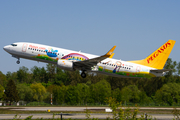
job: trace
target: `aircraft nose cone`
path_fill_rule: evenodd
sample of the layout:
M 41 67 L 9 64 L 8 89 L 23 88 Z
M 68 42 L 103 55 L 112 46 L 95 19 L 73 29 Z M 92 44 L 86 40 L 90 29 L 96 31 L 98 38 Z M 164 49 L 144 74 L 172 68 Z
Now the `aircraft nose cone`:
M 3 49 L 6 51 L 8 51 L 8 46 L 4 46 Z

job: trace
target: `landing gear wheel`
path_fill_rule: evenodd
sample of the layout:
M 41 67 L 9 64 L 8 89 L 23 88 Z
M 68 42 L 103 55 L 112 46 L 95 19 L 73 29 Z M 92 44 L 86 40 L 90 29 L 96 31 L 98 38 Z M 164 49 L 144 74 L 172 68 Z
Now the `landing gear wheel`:
M 20 64 L 20 61 L 19 60 L 15 63 Z
M 86 77 L 86 73 L 84 72 L 82 72 L 81 75 L 82 78 L 85 78 Z

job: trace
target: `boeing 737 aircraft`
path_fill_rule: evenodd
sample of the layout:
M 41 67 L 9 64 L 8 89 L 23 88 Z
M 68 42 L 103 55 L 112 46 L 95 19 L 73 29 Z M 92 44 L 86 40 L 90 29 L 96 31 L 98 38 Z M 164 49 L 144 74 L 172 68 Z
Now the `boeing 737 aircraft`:
M 24 42 L 20 42 L 14 43 L 10 45 L 5 46 L 3 49 L 14 57 L 18 59 L 17 64 L 21 63 L 20 62 L 20 58 L 23 58 L 37 61 L 49 63 L 56 64 L 59 68 L 69 70 L 82 70 L 81 75 L 84 79 L 86 76 L 86 72 L 94 72 L 120 77 L 134 77 L 132 78 L 143 77 L 148 78 L 155 77 L 159 77 L 169 70 L 163 68 L 170 53 L 176 41 L 172 40 L 169 40 L 146 58 L 142 60 L 130 61 L 125 61 L 114 59 L 112 59 L 112 58 L 114 54 L 113 52 L 116 46 L 112 47 L 105 55 L 99 56 L 89 54 L 70 50 L 39 44 Z

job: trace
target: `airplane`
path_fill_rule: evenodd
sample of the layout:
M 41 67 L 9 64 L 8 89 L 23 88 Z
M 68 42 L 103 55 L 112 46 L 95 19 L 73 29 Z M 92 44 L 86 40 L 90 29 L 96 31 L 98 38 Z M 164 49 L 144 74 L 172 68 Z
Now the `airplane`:
M 165 72 L 170 71 L 170 69 L 163 69 L 164 66 L 173 48 L 176 41 L 172 40 L 168 40 L 168 41 L 151 54 L 147 57 L 145 59 L 132 61 L 125 61 L 114 59 L 112 58 L 114 54 L 113 52 L 116 47 L 117 46 L 113 46 L 105 55 L 100 56 L 84 53 L 79 51 L 79 52 L 66 49 L 49 46 L 40 44 L 24 42 L 20 42 L 14 43 L 10 45 L 4 46 L 4 48 L 3 49 L 14 57 L 18 59 L 17 64 L 21 63 L 20 62 L 20 58 L 23 58 L 40 62 L 50 63 L 52 64 L 56 64 L 59 68 L 67 70 L 80 70 L 81 72 L 81 77 L 85 79 L 87 71 L 88 72 L 93 72 L 100 73 L 116 77 L 135 78 L 144 78 L 159 77 L 163 76 Z

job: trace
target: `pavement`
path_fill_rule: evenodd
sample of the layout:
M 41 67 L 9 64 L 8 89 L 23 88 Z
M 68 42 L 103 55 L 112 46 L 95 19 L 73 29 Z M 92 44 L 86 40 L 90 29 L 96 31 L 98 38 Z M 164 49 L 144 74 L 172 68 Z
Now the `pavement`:
M 98 110 L 96 111 L 102 110 L 109 109 L 109 107 L 86 107 L 88 108 L 84 107 L 0 107 L 0 108 L 5 109 L 15 110 L 28 111 L 45 111 L 49 110 L 54 111 L 83 111 L 87 109 L 92 110 Z M 166 107 L 138 107 L 139 110 L 172 110 L 175 108 Z M 129 108 L 133 109 L 137 107 L 129 107 Z M 122 109 L 126 109 L 127 107 L 122 107 Z M 180 108 L 176 108 L 178 110 L 180 110 Z
M 15 114 L 0 114 L 0 119 L 14 119 L 16 117 L 16 119 L 21 118 L 19 119 L 24 119 L 30 116 L 32 116 L 32 119 L 42 118 L 46 119 L 50 119 L 54 117 L 55 118 L 61 118 L 60 113 L 61 112 L 63 112 L 62 117 L 66 119 L 68 118 L 77 119 L 86 119 L 86 114 L 84 113 L 76 113 L 70 114 L 65 112 L 68 111 L 73 111 L 73 112 L 77 111 L 77 112 L 86 110 L 86 109 L 98 111 L 102 111 L 106 109 L 110 109 L 107 107 L 72 107 L 0 107 L 0 108 L 12 110 L 30 111 L 46 111 L 48 110 L 53 111 L 57 111 L 58 114 L 49 113 L 35 114 L 37 113 L 31 114 L 20 114 L 16 116 L 17 115 Z M 148 114 L 149 117 L 147 118 L 156 118 L 158 120 L 172 120 L 174 118 L 173 114 Z M 113 118 L 113 117 L 112 113 L 91 113 L 90 116 L 90 118 L 94 118 L 105 119 L 109 117 L 109 118 Z M 160 110 L 158 111 L 165 110 L 173 110 L 174 108 L 168 108 L 150 107 L 138 107 L 140 111 L 141 110 Z M 141 114 L 138 114 L 137 117 L 141 117 Z M 178 110 L 180 110 L 180 108 L 176 108 Z M 123 109 L 127 109 L 125 108 L 123 107 Z M 134 108 L 132 107 L 131 107 L 132 109 Z

